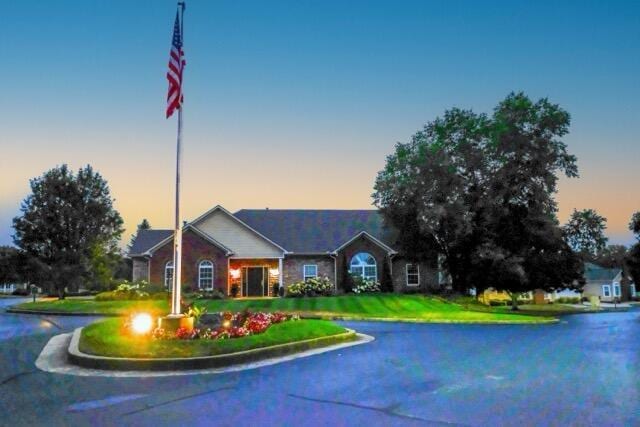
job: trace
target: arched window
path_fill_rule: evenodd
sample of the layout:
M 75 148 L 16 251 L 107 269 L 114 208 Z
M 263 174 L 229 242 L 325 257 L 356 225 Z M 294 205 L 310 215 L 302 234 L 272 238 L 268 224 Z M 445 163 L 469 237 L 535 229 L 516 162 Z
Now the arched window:
M 214 274 L 214 267 L 212 261 L 204 260 L 199 263 L 199 274 L 198 285 L 199 289 L 209 290 L 213 290 Z
M 164 280 L 165 288 L 170 289 L 172 288 L 174 271 L 174 266 L 173 261 L 170 261 L 166 263 L 165 267 Z
M 350 273 L 355 276 L 361 277 L 365 280 L 377 280 L 377 267 L 376 262 L 374 257 L 368 253 L 362 252 L 357 254 L 351 259 L 350 266 Z

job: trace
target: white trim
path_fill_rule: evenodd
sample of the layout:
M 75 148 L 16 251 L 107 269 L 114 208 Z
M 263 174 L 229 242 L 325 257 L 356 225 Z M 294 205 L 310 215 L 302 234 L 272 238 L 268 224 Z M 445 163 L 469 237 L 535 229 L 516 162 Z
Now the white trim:
M 356 268 L 361 268 L 361 273 L 360 277 L 364 280 L 372 280 L 366 276 L 365 271 L 367 267 L 375 267 L 375 277 L 373 280 L 377 282 L 379 281 L 377 262 L 376 258 L 368 252 L 362 251 L 353 255 L 349 261 L 349 269 L 348 267 L 349 274 L 353 274 L 352 271 L 352 264 L 355 257 L 362 254 L 366 255 L 374 260 L 374 264 L 366 264 L 360 265 Z
M 174 274 L 175 276 L 175 266 L 173 260 L 170 260 L 165 263 L 164 267 L 163 282 L 163 286 L 167 289 L 172 287 L 173 279 Z M 172 270 L 171 281 L 171 282 L 167 287 L 167 270 L 170 268 Z M 171 267 L 169 267 L 169 264 L 171 264 Z
M 629 285 L 630 289 L 630 296 L 632 297 L 636 297 L 637 293 L 636 288 L 634 283 L 632 283 Z
M 621 297 L 622 295 L 622 291 L 620 283 L 616 282 L 614 282 L 613 285 L 613 297 Z
M 602 293 L 603 297 L 607 298 L 611 298 L 612 296 L 611 290 L 611 286 L 609 285 L 602 285 Z M 609 295 L 606 295 L 605 289 L 608 290 Z
M 191 224 L 187 224 L 187 225 L 183 227 L 183 233 L 190 229 L 198 235 L 216 246 L 220 249 L 225 250 L 227 256 L 233 254 L 233 251 L 222 244 L 209 235 Z M 172 241 L 174 237 L 173 233 L 166 238 L 161 241 L 147 250 L 144 255 L 152 256 L 152 252 Z
M 194 220 L 188 223 L 190 225 L 194 225 L 198 222 L 207 217 L 211 214 L 217 210 L 219 210 L 226 214 L 232 218 L 246 228 L 259 236 L 271 244 L 275 246 L 281 250 L 285 253 L 288 253 L 288 251 L 250 226 L 235 216 L 230 212 L 220 205 L 216 205 L 216 206 L 198 217 Z
M 304 264 L 303 266 L 303 270 L 302 274 L 303 278 L 303 281 L 306 281 L 308 277 L 309 278 L 317 278 L 318 276 L 318 268 L 317 264 Z M 308 267 L 314 267 L 315 269 L 315 275 L 311 276 L 307 276 L 306 273 L 306 268 Z
M 347 246 L 358 238 L 363 235 L 367 236 L 370 239 L 384 249 L 390 254 L 397 254 L 397 252 L 378 239 L 373 236 L 365 231 L 361 231 L 352 238 L 334 250 L 333 253 L 336 253 L 342 249 Z
M 279 279 L 278 277 L 279 284 L 279 288 L 283 288 L 283 278 L 284 274 L 283 267 L 283 258 L 279 258 L 278 261 Z
M 406 263 L 405 266 L 405 283 L 407 287 L 419 287 L 420 285 L 420 273 L 419 264 L 417 263 Z M 409 281 L 409 273 L 408 269 L 410 265 L 416 267 L 417 271 L 417 275 L 418 281 L 414 284 L 410 284 Z
M 213 290 L 215 287 L 215 265 L 211 260 L 205 259 L 198 262 L 198 289 L 203 290 Z M 207 263 L 210 265 L 211 271 L 211 287 L 202 287 L 201 283 L 202 279 L 202 273 L 203 263 Z

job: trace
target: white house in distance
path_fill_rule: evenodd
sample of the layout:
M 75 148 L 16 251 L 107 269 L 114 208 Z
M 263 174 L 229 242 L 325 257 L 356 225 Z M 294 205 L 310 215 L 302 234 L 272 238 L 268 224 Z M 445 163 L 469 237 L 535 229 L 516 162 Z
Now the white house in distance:
M 597 296 L 604 302 L 612 302 L 617 299 L 619 301 L 629 301 L 637 296 L 636 288 L 631 278 L 623 279 L 622 269 L 618 268 L 605 268 L 592 263 L 585 263 L 585 274 L 586 283 L 583 289 L 582 296 L 586 297 Z

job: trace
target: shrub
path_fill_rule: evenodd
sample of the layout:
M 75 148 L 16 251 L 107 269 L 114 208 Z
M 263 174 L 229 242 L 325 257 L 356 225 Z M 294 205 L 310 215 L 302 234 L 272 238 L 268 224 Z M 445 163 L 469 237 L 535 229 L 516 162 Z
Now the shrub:
M 327 276 L 319 278 L 310 278 L 303 282 L 298 282 L 290 284 L 287 289 L 287 297 L 302 297 L 329 296 L 333 294 L 334 290 L 334 286 Z
M 209 290 L 203 290 L 195 294 L 194 293 L 194 298 L 199 299 L 205 299 L 218 300 L 223 299 L 226 297 L 223 291 L 219 289 L 215 288 L 217 289 Z
M 162 290 L 158 292 L 154 292 L 152 297 L 149 291 L 155 291 L 156 287 L 150 285 L 145 281 L 140 281 L 131 283 L 125 280 L 117 286 L 115 290 L 100 293 L 95 296 L 96 301 L 109 301 L 132 300 L 164 299 L 169 295 L 166 291 Z
M 358 294 L 365 293 L 369 293 L 380 292 L 381 288 L 379 283 L 375 281 L 371 280 L 365 280 L 359 276 L 353 277 L 353 281 L 354 285 L 351 292 Z
M 232 298 L 236 298 L 238 296 L 239 292 L 240 289 L 238 284 L 234 283 L 234 285 L 233 283 L 230 290 Z
M 11 294 L 15 296 L 26 296 L 30 295 L 30 291 L 29 289 L 21 288 L 17 288 L 13 290 Z

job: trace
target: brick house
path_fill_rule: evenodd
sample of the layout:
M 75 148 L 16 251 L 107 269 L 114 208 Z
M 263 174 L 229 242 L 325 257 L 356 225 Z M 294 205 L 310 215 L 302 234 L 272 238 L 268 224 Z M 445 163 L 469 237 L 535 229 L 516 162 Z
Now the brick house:
M 219 205 L 190 222 L 185 223 L 183 230 L 182 284 L 195 289 L 218 289 L 229 295 L 234 284 L 242 296 L 272 296 L 275 289 L 312 277 L 326 276 L 340 289 L 346 271 L 366 279 L 381 280 L 386 268 L 396 292 L 422 291 L 439 286 L 436 263 L 413 262 L 394 249 L 393 233 L 384 227 L 381 215 L 376 210 L 283 210 L 275 209 L 253 210 L 243 209 L 233 214 Z M 129 253 L 133 261 L 133 280 L 145 280 L 170 287 L 173 275 L 173 230 L 143 230 L 138 233 Z

